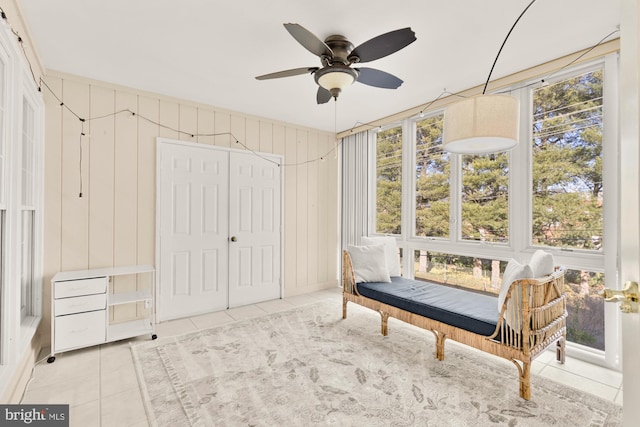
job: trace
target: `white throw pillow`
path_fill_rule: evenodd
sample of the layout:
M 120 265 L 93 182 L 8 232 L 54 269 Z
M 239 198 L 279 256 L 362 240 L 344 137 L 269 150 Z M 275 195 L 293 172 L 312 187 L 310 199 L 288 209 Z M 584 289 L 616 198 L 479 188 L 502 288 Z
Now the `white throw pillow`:
M 530 261 L 529 265 L 531 268 L 533 275 L 533 277 L 537 278 L 547 276 L 553 273 L 555 265 L 554 259 L 552 254 L 543 250 L 537 250 L 533 255 Z
M 374 237 L 362 236 L 362 245 L 384 245 L 385 249 L 386 263 L 390 277 L 401 276 L 401 275 L 396 238 L 389 236 L 378 236 Z
M 386 265 L 385 249 L 383 245 L 367 245 L 365 246 L 348 246 L 347 249 L 350 255 L 351 259 L 356 283 L 367 282 L 381 282 L 390 283 L 391 281 Z
M 503 275 L 498 301 L 498 312 L 500 312 L 505 301 L 509 288 L 514 281 L 521 279 L 534 277 L 531 269 L 529 265 L 522 265 L 514 259 L 511 259 L 508 263 Z M 520 292 L 513 292 L 510 301 L 516 298 L 522 299 Z M 509 311 L 509 305 L 506 310 Z M 510 326 L 515 327 L 515 324 Z

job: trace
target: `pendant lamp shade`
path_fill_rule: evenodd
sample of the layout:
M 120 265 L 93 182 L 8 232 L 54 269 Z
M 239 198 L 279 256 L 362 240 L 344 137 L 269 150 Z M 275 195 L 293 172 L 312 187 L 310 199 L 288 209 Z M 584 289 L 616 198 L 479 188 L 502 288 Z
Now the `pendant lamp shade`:
M 447 107 L 444 114 L 443 143 L 443 149 L 448 152 L 462 154 L 486 154 L 500 152 L 512 149 L 517 145 L 519 133 L 519 100 L 511 95 L 496 94 L 498 95 L 482 95 L 462 100 Z

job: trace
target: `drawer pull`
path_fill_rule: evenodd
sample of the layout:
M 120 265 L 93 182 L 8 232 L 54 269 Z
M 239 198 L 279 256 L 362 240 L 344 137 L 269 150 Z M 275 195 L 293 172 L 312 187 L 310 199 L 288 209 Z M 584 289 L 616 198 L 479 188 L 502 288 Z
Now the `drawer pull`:
M 70 330 L 69 333 L 72 334 L 82 333 L 87 331 L 88 329 L 86 326 L 85 328 L 81 329 Z

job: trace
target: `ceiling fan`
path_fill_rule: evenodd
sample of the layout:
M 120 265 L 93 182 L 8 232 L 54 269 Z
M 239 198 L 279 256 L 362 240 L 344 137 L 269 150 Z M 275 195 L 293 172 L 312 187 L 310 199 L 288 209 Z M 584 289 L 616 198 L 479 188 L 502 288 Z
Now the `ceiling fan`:
M 416 40 L 415 33 L 409 27 L 389 32 L 373 38 L 354 48 L 353 44 L 346 38 L 340 35 L 331 35 L 323 41 L 299 24 L 285 23 L 285 28 L 300 44 L 312 53 L 320 57 L 322 67 L 306 67 L 293 69 L 257 76 L 256 80 L 263 80 L 293 76 L 309 73 L 314 75 L 315 80 L 319 87 L 316 98 L 318 104 L 323 104 L 329 101 L 332 97 L 336 100 L 342 89 L 356 81 L 371 86 L 392 89 L 397 89 L 404 81 L 389 73 L 376 69 L 363 67 L 351 68 L 352 64 L 368 62 L 387 56 L 402 49 Z

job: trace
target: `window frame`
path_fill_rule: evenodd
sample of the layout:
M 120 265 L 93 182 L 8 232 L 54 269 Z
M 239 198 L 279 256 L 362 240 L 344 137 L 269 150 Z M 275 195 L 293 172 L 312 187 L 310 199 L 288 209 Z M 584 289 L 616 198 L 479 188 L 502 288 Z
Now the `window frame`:
M 533 191 L 532 186 L 533 150 L 531 144 L 533 138 L 532 123 L 529 122 L 527 139 L 529 142 L 526 157 L 528 161 L 526 165 L 527 175 L 527 187 L 526 212 L 527 216 L 526 231 L 526 247 L 533 251 L 540 249 L 548 250 L 560 256 L 562 252 L 571 252 L 573 257 L 578 257 L 584 260 L 583 267 L 603 268 L 604 260 L 598 260 L 604 251 L 599 251 L 571 248 L 549 247 L 541 245 L 534 245 L 532 229 L 533 223 Z M 609 141 L 616 141 L 610 136 L 614 131 L 610 129 L 613 125 L 608 125 L 604 120 L 604 112 L 603 114 L 602 156 L 603 160 L 603 187 L 607 189 L 603 197 L 609 199 L 614 196 L 609 191 L 610 184 L 617 179 L 615 174 L 611 174 L 610 168 L 605 168 L 605 161 L 611 157 L 617 156 L 617 149 L 614 153 L 604 142 Z M 605 72 L 605 63 L 604 58 L 600 61 L 593 61 L 587 64 L 569 69 L 561 73 L 556 74 L 545 82 L 551 83 L 564 80 L 580 74 L 601 69 Z M 532 115 L 533 91 L 541 85 L 538 81 L 537 84 L 528 86 L 528 91 L 526 100 L 527 112 L 529 119 Z M 606 86 L 613 84 L 607 81 L 607 75 L 615 71 L 608 70 L 604 73 L 603 82 L 603 111 L 611 106 L 611 101 L 605 94 Z M 606 204 L 603 203 L 603 214 L 604 232 L 608 231 L 605 208 Z
M 438 109 L 427 113 L 423 113 L 410 119 L 408 125 L 411 129 L 409 142 L 413 148 L 412 149 L 409 160 L 411 173 L 407 178 L 410 182 L 408 188 L 411 188 L 413 192 L 410 196 L 411 205 L 410 203 L 411 212 L 415 213 L 417 208 L 416 196 L 415 194 L 417 187 L 417 179 L 415 171 L 417 161 L 416 150 L 416 138 L 418 122 L 443 115 L 444 110 Z M 415 215 L 410 215 L 410 226 L 408 236 L 412 238 L 443 242 L 450 241 L 457 231 L 452 223 L 451 218 L 453 218 L 454 212 L 455 201 L 451 199 L 452 189 L 455 183 L 459 182 L 452 177 L 455 175 L 454 169 L 452 164 L 450 164 L 449 187 L 449 202 L 450 206 L 449 213 L 449 237 L 429 236 L 417 236 L 416 223 L 417 223 Z M 449 161 L 453 162 L 453 156 L 450 155 Z
M 20 317 L 20 344 L 23 348 L 28 346 L 35 334 L 43 314 L 43 208 L 43 175 L 44 103 L 39 91 L 27 70 L 23 69 L 17 74 L 21 75 L 20 90 L 15 94 L 16 110 L 18 117 L 13 119 L 15 130 L 14 140 L 23 143 L 24 109 L 26 102 L 31 107 L 33 114 L 31 118 L 33 144 L 31 148 L 31 162 L 33 169 L 30 189 L 32 201 L 32 206 L 24 206 L 22 198 L 24 187 L 22 171 L 23 159 L 23 149 L 16 149 L 14 155 L 15 160 L 14 181 L 17 182 L 12 200 L 15 205 L 14 221 L 8 225 L 10 232 L 20 233 L 15 236 L 15 256 L 12 262 L 14 266 L 13 280 L 17 283 L 21 283 L 21 265 L 23 261 L 20 250 L 23 215 L 24 211 L 33 211 L 31 259 L 32 274 L 30 286 L 31 290 L 29 298 L 31 306 L 28 315 L 24 318 Z M 20 294 L 15 299 L 20 301 Z
M 603 172 L 604 200 L 603 215 L 605 242 L 601 251 L 583 250 L 537 246 L 532 244 L 533 203 L 532 176 L 532 105 L 533 87 L 541 82 L 540 78 L 529 78 L 499 91 L 509 93 L 520 100 L 520 143 L 508 153 L 508 204 L 509 208 L 508 243 L 461 240 L 462 178 L 462 155 L 454 154 L 450 155 L 450 234 L 448 238 L 416 236 L 416 124 L 425 118 L 443 113 L 444 107 L 435 108 L 390 124 L 381 129 L 398 126 L 403 126 L 402 199 L 402 233 L 396 236 L 400 248 L 406 255 L 421 250 L 473 257 L 482 254 L 482 258 L 489 258 L 504 261 L 514 258 L 526 262 L 536 250 L 542 248 L 553 253 L 556 263 L 574 269 L 605 273 L 605 283 L 608 288 L 618 289 L 616 249 L 619 236 L 616 222 L 617 214 L 619 180 L 616 173 L 619 142 L 617 127 L 618 115 L 618 90 L 617 71 L 618 53 L 614 52 L 578 65 L 570 66 L 553 73 L 544 80 L 553 81 L 573 77 L 583 72 L 602 68 L 604 72 L 603 89 Z M 591 362 L 618 369 L 620 365 L 621 344 L 619 340 L 620 315 L 616 307 L 605 305 L 605 352 L 572 343 L 566 348 L 569 354 Z M 377 235 L 375 226 L 376 198 L 375 188 L 376 136 L 370 138 L 370 164 L 373 171 L 369 176 L 374 190 L 369 192 L 370 208 L 369 235 Z M 402 268 L 404 277 L 413 278 L 414 272 L 411 256 L 404 256 Z
M 3 124 L 0 134 L 4 147 L 4 165 L 1 179 L 4 192 L 4 238 L 1 262 L 3 266 L 0 279 L 0 392 L 4 391 L 32 348 L 32 343 L 43 316 L 43 222 L 44 172 L 43 168 L 44 142 L 44 101 L 19 44 L 8 26 L 0 26 L 0 56 L 5 64 L 3 87 Z M 33 111 L 33 143 L 30 154 L 34 173 L 30 185 L 32 204 L 25 209 L 32 212 L 33 244 L 30 251 L 32 258 L 32 280 L 30 284 L 30 314 L 23 319 L 21 315 L 21 243 L 23 206 L 22 202 L 23 186 L 22 170 L 23 162 L 23 109 L 26 101 Z
M 28 299 L 28 311 L 25 316 L 20 316 L 22 329 L 21 334 L 21 341 L 30 340 L 30 339 L 42 316 L 43 306 L 42 292 L 43 288 L 42 273 L 42 243 L 43 170 L 42 147 L 43 121 L 43 113 L 42 108 L 38 108 L 38 101 L 33 95 L 38 88 L 30 88 L 32 82 L 27 75 L 23 75 L 24 86 L 20 98 L 20 106 L 18 110 L 20 117 L 17 128 L 20 136 L 19 141 L 23 145 L 17 154 L 20 158 L 16 168 L 18 186 L 15 197 L 16 204 L 19 211 L 18 219 L 20 232 L 24 230 L 24 213 L 31 212 L 31 231 L 29 247 L 30 253 L 29 267 L 30 271 Z M 27 160 L 32 168 L 29 183 L 24 182 L 23 166 L 25 162 L 24 137 L 25 126 L 30 126 L 31 145 L 26 153 L 31 158 Z M 22 249 L 16 255 L 20 267 L 16 271 L 21 285 L 24 261 Z M 30 204 L 26 203 L 23 196 L 26 189 L 29 193 Z M 27 106 L 30 108 L 31 114 L 26 123 L 25 111 Z M 21 249 L 23 243 L 22 232 L 17 241 Z
M 401 211 L 400 234 L 381 233 L 377 232 L 377 139 L 378 133 L 395 128 L 400 128 L 402 139 L 402 146 L 403 154 L 405 148 L 406 128 L 405 124 L 401 122 L 395 122 L 388 125 L 380 127 L 369 134 L 369 143 L 372 148 L 368 150 L 369 154 L 369 164 L 372 165 L 369 169 L 369 183 L 368 188 L 369 198 L 368 196 L 369 204 L 368 208 L 369 214 L 369 235 L 384 235 L 393 236 L 397 238 L 403 236 L 406 231 L 403 211 L 406 205 L 405 196 L 405 155 L 401 156 L 401 204 L 400 209 Z
M 8 332 L 5 325 L 9 325 L 9 317 L 5 305 L 9 295 L 6 288 L 7 278 L 7 266 L 6 258 L 8 257 L 7 212 L 10 184 L 10 175 L 7 169 L 7 159 L 9 155 L 10 147 L 9 143 L 10 139 L 9 128 L 10 121 L 7 116 L 9 112 L 9 82 L 12 72 L 10 65 L 11 59 L 2 33 L 0 31 L 0 59 L 2 63 L 3 71 L 0 80 L 1 89 L 0 104 L 0 198 L 0 374 L 4 364 L 8 359 L 7 348 Z
M 618 290 L 617 269 L 617 249 L 619 237 L 617 223 L 619 200 L 618 156 L 619 150 L 618 119 L 618 53 L 611 53 L 597 59 L 573 67 L 569 67 L 544 80 L 550 83 L 573 77 L 591 71 L 603 69 L 603 133 L 602 137 L 603 181 L 603 235 L 606 236 L 602 251 L 534 245 L 532 241 L 533 203 L 532 175 L 533 159 L 531 142 L 533 138 L 532 123 L 528 124 L 526 164 L 528 189 L 526 203 L 527 222 L 523 227 L 526 231 L 524 250 L 531 253 L 539 248 L 553 253 L 557 264 L 563 265 L 570 269 L 591 271 L 605 274 L 605 287 Z M 569 354 L 594 363 L 617 369 L 621 367 L 621 343 L 619 335 L 621 324 L 620 312 L 615 305 L 605 304 L 605 351 L 601 352 L 576 343 L 570 343 L 567 350 Z M 527 115 L 531 120 L 533 104 L 533 90 L 541 84 L 537 81 L 528 83 L 525 103 Z

